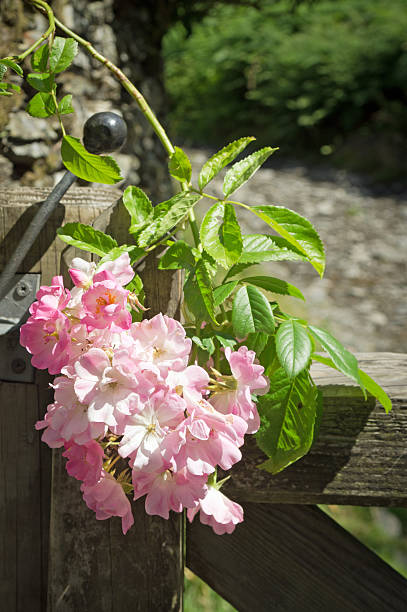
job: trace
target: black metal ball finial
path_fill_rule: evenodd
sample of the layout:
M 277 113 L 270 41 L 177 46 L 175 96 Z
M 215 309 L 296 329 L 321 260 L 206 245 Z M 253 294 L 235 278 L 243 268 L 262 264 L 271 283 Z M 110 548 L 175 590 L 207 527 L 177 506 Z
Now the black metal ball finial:
M 97 154 L 106 153 L 110 153 L 122 147 L 127 137 L 127 126 L 123 119 L 118 115 L 112 112 L 100 112 L 91 116 L 85 123 L 84 127 L 83 140 L 85 148 L 91 153 Z

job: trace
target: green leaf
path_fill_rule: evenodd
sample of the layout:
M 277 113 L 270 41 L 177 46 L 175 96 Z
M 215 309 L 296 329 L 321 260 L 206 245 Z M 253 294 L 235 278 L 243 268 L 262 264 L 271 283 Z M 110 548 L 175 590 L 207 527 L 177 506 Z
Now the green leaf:
M 118 247 L 115 247 L 105 255 L 102 258 L 98 264 L 101 264 L 107 261 L 111 261 L 117 259 L 121 255 L 126 252 L 129 254 L 130 260 L 130 264 L 133 265 L 139 258 L 145 254 L 144 250 L 136 246 L 132 245 L 122 245 Z
M 308 259 L 303 253 L 283 238 L 275 236 L 271 236 L 260 234 L 251 234 L 242 236 L 243 242 L 243 251 L 238 263 L 260 263 L 266 261 L 279 261 L 288 260 L 297 261 L 295 260 L 307 261 Z
M 42 118 L 51 116 L 55 114 L 57 109 L 55 102 L 51 94 L 47 93 L 39 92 L 30 100 L 26 108 L 26 110 L 31 116 L 36 117 L 40 117 Z
M 196 280 L 193 274 L 189 274 L 186 279 L 184 286 L 184 301 L 187 307 L 190 312 L 195 318 L 197 323 L 204 321 L 207 317 L 207 310 Z
M 54 83 L 54 75 L 47 73 L 31 73 L 26 76 L 27 82 L 35 89 L 41 92 L 49 93 L 52 92 L 53 87 Z
M 123 203 L 130 215 L 131 219 L 131 225 L 129 229 L 130 233 L 135 233 L 146 226 L 147 222 L 152 219 L 153 211 L 153 207 L 147 195 L 139 188 L 135 186 L 128 186 L 122 195 Z
M 235 296 L 233 304 L 232 315 L 232 321 L 235 334 L 239 338 L 244 338 L 247 334 L 260 331 L 270 334 L 274 332 L 275 327 L 273 313 L 270 304 L 264 295 L 257 289 L 249 285 L 241 287 Z
M 62 72 L 70 65 L 77 53 L 78 48 L 78 44 L 74 39 L 70 38 L 58 37 L 57 35 L 54 39 L 49 59 L 49 68 L 51 72 L 56 73 Z
M 279 149 L 277 148 L 266 147 L 259 150 L 233 165 L 227 173 L 226 173 L 223 185 L 223 192 L 226 198 L 230 195 L 250 179 L 252 175 L 256 172 L 272 153 Z
M 313 440 L 315 422 L 318 410 L 319 401 L 319 393 L 306 370 L 293 379 L 289 379 L 284 369 L 280 368 L 270 377 L 270 393 L 258 398 L 258 408 L 261 419 L 261 426 L 256 436 L 258 446 L 270 458 L 258 467 L 275 474 L 302 457 L 310 450 Z
M 181 182 L 185 182 L 189 183 L 191 179 L 191 175 L 192 171 L 191 164 L 187 156 L 181 148 L 175 146 L 175 151 L 170 158 L 168 165 L 169 171 L 171 176 L 177 180 Z
M 77 138 L 65 135 L 62 141 L 61 152 L 62 160 L 66 168 L 78 177 L 90 182 L 95 182 L 105 184 L 114 184 L 124 179 L 120 174 L 120 170 L 114 159 L 108 156 L 101 156 L 89 153 Z
M 324 271 L 325 263 L 324 247 L 320 238 L 316 231 L 310 222 L 299 214 L 284 207 L 276 206 L 268 206 L 255 206 L 250 208 L 251 211 L 264 221 L 306 257 L 322 277 Z
M 143 288 L 143 284 L 142 280 L 138 274 L 135 274 L 135 275 L 131 281 L 126 285 L 126 289 L 133 293 L 137 295 L 141 292 Z
M 230 204 L 225 204 L 221 202 L 217 202 L 207 212 L 202 222 L 200 230 L 200 237 L 205 251 L 210 255 L 221 265 L 226 269 L 230 267 L 239 260 L 242 250 L 242 242 L 240 229 L 233 206 Z
M 17 85 L 10 83 L 4 82 L 0 82 L 0 89 L 7 92 L 9 91 L 7 90 L 11 90 L 16 92 L 19 93 L 21 92 L 21 87 Z
M 6 67 L 11 69 L 21 77 L 23 77 L 23 71 L 22 69 L 17 63 L 12 60 L 7 58 L 4 58 L 0 60 L 0 65 L 6 66 Z
M 262 288 L 275 294 L 288 295 L 299 298 L 300 299 L 305 300 L 304 296 L 299 289 L 287 282 L 273 277 L 265 276 L 256 276 L 252 277 L 247 277 L 240 280 L 240 282 L 248 283 Z
M 47 72 L 47 66 L 49 55 L 49 46 L 46 42 L 45 44 L 38 48 L 31 57 L 31 65 L 33 70 L 37 72 Z
M 310 360 L 312 349 L 312 344 L 306 329 L 295 320 L 290 320 L 282 323 L 279 327 L 276 336 L 276 349 L 279 360 L 287 375 L 290 379 L 295 377 L 308 366 Z
M 227 165 L 233 161 L 246 147 L 251 142 L 256 139 L 253 137 L 244 137 L 229 144 L 211 157 L 203 166 L 200 172 L 198 182 L 200 190 L 203 190 L 206 185 Z
M 118 246 L 116 240 L 100 231 L 93 228 L 93 227 L 76 222 L 72 222 L 64 225 L 57 230 L 57 234 L 62 240 L 68 244 L 76 247 L 96 254 L 102 257 L 111 252 L 114 248 Z
M 181 240 L 179 240 L 172 244 L 161 258 L 158 267 L 160 269 L 192 269 L 195 265 L 195 259 L 192 253 L 191 247 L 185 242 Z
M 375 381 L 365 372 L 359 368 L 358 373 L 362 384 L 364 388 L 380 402 L 387 413 L 389 413 L 392 409 L 392 403 L 390 398 L 381 386 Z
M 222 333 L 216 333 L 214 337 L 218 340 L 222 347 L 226 348 L 228 347 L 233 348 L 237 343 L 236 339 L 232 336 L 230 334 Z
M 202 350 L 206 352 L 211 356 L 215 351 L 215 346 L 212 338 L 204 338 L 202 339 L 196 336 L 192 336 L 192 341 Z
M 250 350 L 253 350 L 258 357 L 262 353 L 266 346 L 268 342 L 270 336 L 266 333 L 262 332 L 257 332 L 253 333 L 250 333 L 244 341 L 244 345 Z
M 218 306 L 226 300 L 228 296 L 232 293 L 238 282 L 236 279 L 235 281 L 231 281 L 223 284 L 215 288 L 213 293 L 214 301 L 214 306 Z
M 170 200 L 163 202 L 153 208 L 153 218 L 151 222 L 140 234 L 138 238 L 138 244 L 143 247 L 148 246 L 153 242 L 158 240 L 179 223 L 191 209 L 201 198 L 199 194 L 188 192 L 181 192 L 172 197 Z
M 390 398 L 381 386 L 375 381 L 365 372 L 359 368 L 358 372 L 361 382 L 366 390 L 381 403 L 387 413 L 391 411 L 392 407 L 392 403 Z M 330 358 L 317 354 L 313 354 L 312 359 L 339 371 L 339 369 Z
M 196 264 L 196 271 L 195 269 L 197 284 L 203 301 L 205 305 L 207 311 L 210 317 L 217 326 L 218 324 L 214 311 L 214 305 L 213 290 L 209 274 L 204 260 L 200 259 Z
M 331 334 L 324 330 L 313 326 L 307 326 L 312 335 L 328 353 L 337 369 L 344 374 L 354 380 L 363 388 L 363 386 L 358 371 L 358 363 L 356 357 L 353 355 L 335 338 Z
M 66 94 L 61 100 L 58 105 L 58 111 L 60 115 L 74 113 L 74 109 L 72 105 L 72 94 Z

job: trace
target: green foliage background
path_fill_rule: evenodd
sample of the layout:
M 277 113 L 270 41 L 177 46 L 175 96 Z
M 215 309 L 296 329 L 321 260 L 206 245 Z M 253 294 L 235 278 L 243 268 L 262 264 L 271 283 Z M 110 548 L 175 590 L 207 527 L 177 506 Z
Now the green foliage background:
M 171 118 L 173 131 L 189 143 L 216 145 L 248 133 L 257 137 L 259 145 L 266 143 L 280 146 L 282 154 L 295 152 L 335 153 L 338 159 L 344 156 L 354 165 L 375 164 L 383 163 L 394 166 L 395 175 L 399 171 L 397 158 L 403 149 L 407 125 L 407 13 L 405 0 L 349 0 L 302 3 L 294 10 L 290 1 L 274 3 L 262 0 L 260 10 L 246 6 L 215 6 L 203 20 L 193 25 L 190 34 L 180 22 L 170 30 L 164 41 L 166 84 L 172 100 Z M 365 149 L 370 154 L 356 156 L 352 151 L 355 147 Z

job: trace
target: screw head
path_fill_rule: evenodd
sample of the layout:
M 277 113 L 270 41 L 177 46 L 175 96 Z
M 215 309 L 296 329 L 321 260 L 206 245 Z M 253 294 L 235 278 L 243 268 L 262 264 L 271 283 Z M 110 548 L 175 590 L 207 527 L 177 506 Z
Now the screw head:
M 20 374 L 24 372 L 26 368 L 26 362 L 21 358 L 17 358 L 12 361 L 11 366 L 12 371 L 17 374 Z
M 30 291 L 31 288 L 29 284 L 24 281 L 20 281 L 17 285 L 16 288 L 16 292 L 19 297 L 23 297 L 27 296 Z
M 93 115 L 85 122 L 84 129 L 83 140 L 85 148 L 91 153 L 97 154 L 104 153 L 110 153 L 122 147 L 127 137 L 127 126 L 123 119 L 118 115 L 112 112 L 100 112 Z

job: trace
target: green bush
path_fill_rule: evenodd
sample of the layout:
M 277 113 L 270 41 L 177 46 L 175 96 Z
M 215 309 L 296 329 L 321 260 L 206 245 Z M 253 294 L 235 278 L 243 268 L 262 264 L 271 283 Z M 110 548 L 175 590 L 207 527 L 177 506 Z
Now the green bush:
M 171 125 L 176 135 L 191 143 L 216 145 L 245 134 L 253 134 L 263 142 L 281 147 L 283 152 L 299 149 L 329 152 L 350 137 L 375 138 L 381 135 L 389 136 L 397 146 L 407 131 L 407 15 L 405 0 L 343 0 L 339 2 L 331 0 L 302 4 L 294 11 L 288 9 L 293 3 L 271 3 L 265 0 L 261 10 L 242 6 L 219 6 L 193 27 L 190 36 L 180 23 L 170 30 L 164 42 L 166 82 L 172 101 Z

